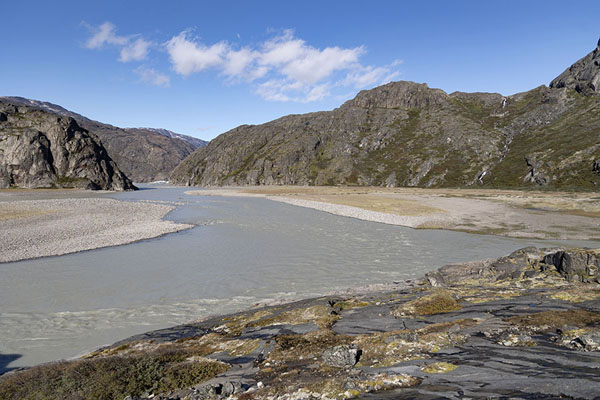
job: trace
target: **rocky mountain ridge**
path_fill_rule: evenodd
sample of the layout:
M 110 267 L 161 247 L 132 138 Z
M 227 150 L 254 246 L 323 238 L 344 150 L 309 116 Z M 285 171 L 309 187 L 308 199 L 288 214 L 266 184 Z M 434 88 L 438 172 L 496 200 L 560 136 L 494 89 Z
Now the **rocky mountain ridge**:
M 73 118 L 81 127 L 98 136 L 107 151 L 127 176 L 137 182 L 146 182 L 162 180 L 167 180 L 170 173 L 181 161 L 195 150 L 199 145 L 196 138 L 174 133 L 166 134 L 167 130 L 160 130 L 149 128 L 121 128 L 95 121 L 66 109 L 56 104 L 19 97 L 0 97 L 0 100 L 41 110 L 62 116 Z
M 541 86 L 530 91 L 507 96 L 495 93 L 450 93 L 413 82 L 394 82 L 362 92 L 333 111 L 288 116 L 260 125 L 242 125 L 213 139 L 206 148 L 197 150 L 179 165 L 171 175 L 171 182 L 188 185 L 251 185 L 274 184 L 309 185 L 352 185 L 450 187 L 476 186 L 513 188 L 542 186 L 556 188 L 597 189 L 600 185 L 600 100 L 595 90 L 600 74 L 597 48 L 554 80 L 549 87 Z
M 141 129 L 152 131 L 167 137 L 180 139 L 185 141 L 191 144 L 196 148 L 205 147 L 209 142 L 190 136 L 181 134 L 162 128 L 150 128 L 146 127 L 144 128 L 136 128 Z
M 25 188 L 48 188 L 57 187 L 114 190 L 132 190 L 136 188 L 124 173 L 120 170 L 96 137 L 78 125 L 72 117 L 64 117 L 35 108 L 10 103 L 0 99 L 0 188 L 18 187 Z

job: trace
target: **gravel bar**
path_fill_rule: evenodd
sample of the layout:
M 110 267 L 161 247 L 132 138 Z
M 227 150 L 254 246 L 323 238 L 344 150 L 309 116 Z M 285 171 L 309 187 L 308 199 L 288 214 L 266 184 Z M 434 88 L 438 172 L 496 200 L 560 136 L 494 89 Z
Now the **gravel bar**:
M 191 228 L 193 225 L 176 223 L 162 219 L 176 206 L 141 202 L 128 202 L 104 198 L 78 198 L 74 199 L 61 199 L 0 202 L 0 262 L 10 262 L 27 259 L 58 255 L 110 246 L 121 245 Z

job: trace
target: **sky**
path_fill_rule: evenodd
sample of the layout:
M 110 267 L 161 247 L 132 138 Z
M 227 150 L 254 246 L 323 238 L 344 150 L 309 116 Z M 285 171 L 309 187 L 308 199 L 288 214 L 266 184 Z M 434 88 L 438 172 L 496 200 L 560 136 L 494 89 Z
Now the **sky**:
M 333 109 L 362 91 L 397 79 L 418 82 L 447 91 L 518 93 L 548 83 L 578 59 L 594 49 L 600 36 L 600 1 L 573 1 L 568 7 L 564 1 L 370 1 L 177 1 L 80 1 L 29 1 L 4 1 L 0 9 L 0 96 L 18 96 L 52 102 L 92 119 L 122 127 L 147 127 L 162 128 L 208 140 L 241 124 L 260 124 L 286 115 Z

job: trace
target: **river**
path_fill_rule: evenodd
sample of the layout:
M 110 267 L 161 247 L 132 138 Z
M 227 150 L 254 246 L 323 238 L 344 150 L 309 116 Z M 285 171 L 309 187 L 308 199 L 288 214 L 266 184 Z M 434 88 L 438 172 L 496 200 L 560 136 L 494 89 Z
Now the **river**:
M 184 203 L 168 215 L 167 219 L 198 225 L 193 229 L 131 244 L 53 257 L 0 264 L 0 372 L 7 369 L 77 356 L 131 335 L 190 321 L 211 315 L 238 311 L 260 301 L 272 299 L 295 299 L 321 295 L 334 290 L 419 277 L 445 264 L 501 256 L 524 246 L 599 245 L 592 242 L 577 242 L 526 240 L 434 230 L 419 230 L 352 219 L 258 198 L 188 196 L 183 193 L 189 188 L 145 185 L 141 191 L 105 195 L 116 199 L 130 201 L 158 200 Z

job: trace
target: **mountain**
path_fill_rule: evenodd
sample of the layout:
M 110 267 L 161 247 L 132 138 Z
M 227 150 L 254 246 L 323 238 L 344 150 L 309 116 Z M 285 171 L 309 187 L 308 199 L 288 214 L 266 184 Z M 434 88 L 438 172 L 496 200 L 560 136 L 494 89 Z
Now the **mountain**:
M 166 129 L 158 128 L 138 128 L 143 129 L 151 131 L 167 137 L 179 139 L 185 141 L 189 143 L 196 148 L 205 147 L 209 142 L 191 136 L 180 134 Z
M 98 140 L 77 124 L 73 118 L 65 116 L 58 116 L 53 112 L 48 112 L 37 108 L 12 103 L 0 98 L 0 188 L 16 187 L 29 188 L 70 187 L 89 189 L 122 190 L 131 190 L 135 189 L 132 183 L 119 169 Z
M 188 185 L 251 185 L 274 184 L 309 185 L 359 185 L 445 187 L 477 186 L 503 188 L 537 187 L 570 188 L 591 190 L 600 188 L 600 98 L 598 94 L 600 71 L 600 47 L 575 64 L 553 81 L 550 87 L 541 86 L 530 91 L 509 96 L 493 93 L 450 93 L 413 82 L 394 82 L 362 92 L 333 111 L 288 116 L 260 125 L 244 125 L 222 134 L 184 160 L 172 173 L 170 182 Z
M 167 180 L 171 171 L 184 159 L 198 147 L 182 138 L 169 136 L 147 128 L 120 128 L 89 119 L 55 104 L 18 97 L 0 97 L 1 100 L 34 108 L 62 116 L 73 118 L 81 127 L 98 136 L 104 146 L 110 155 L 126 175 L 136 182 L 146 182 L 162 180 Z

